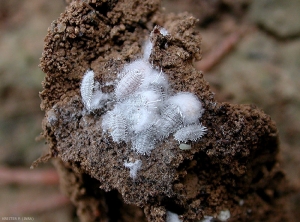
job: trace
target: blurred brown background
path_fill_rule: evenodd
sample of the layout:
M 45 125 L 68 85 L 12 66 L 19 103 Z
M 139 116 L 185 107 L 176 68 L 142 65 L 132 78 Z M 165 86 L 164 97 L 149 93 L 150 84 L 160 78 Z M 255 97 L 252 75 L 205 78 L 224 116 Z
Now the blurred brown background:
M 268 113 L 277 124 L 279 131 L 281 143 L 281 163 L 292 186 L 299 190 L 300 182 L 300 80 L 300 0 L 164 0 L 162 6 L 166 12 L 190 12 L 200 20 L 197 27 L 202 33 L 203 60 L 195 64 L 200 69 L 204 71 L 204 76 L 209 82 L 219 101 L 227 101 L 235 103 L 253 103 Z M 40 57 L 43 50 L 43 40 L 52 21 L 58 17 L 64 10 L 66 3 L 62 0 L 55 0 L 51 1 L 43 0 L 0 0 L 0 184 L 0 219 L 4 217 L 19 216 L 34 217 L 35 221 L 77 221 L 74 208 L 63 197 L 59 192 L 57 180 L 53 173 L 51 164 L 40 165 L 38 169 L 30 171 L 29 167 L 34 160 L 47 151 L 47 145 L 42 141 L 34 141 L 41 131 L 41 123 L 44 113 L 39 109 L 40 100 L 37 93 L 42 90 L 41 82 L 45 76 L 38 67 Z M 296 192 L 288 203 L 293 218 L 300 218 L 299 212 L 300 206 L 300 193 Z M 52 176 L 52 180 L 46 179 Z M 35 180 L 31 178 L 40 178 Z

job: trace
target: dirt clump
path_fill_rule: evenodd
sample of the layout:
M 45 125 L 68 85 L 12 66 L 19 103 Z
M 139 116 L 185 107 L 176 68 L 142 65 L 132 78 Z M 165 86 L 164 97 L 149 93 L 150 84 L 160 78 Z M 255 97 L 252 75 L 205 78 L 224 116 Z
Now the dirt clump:
M 285 212 L 274 214 L 282 207 L 282 198 L 286 191 L 284 175 L 279 168 L 277 157 L 278 149 L 278 137 L 275 123 L 264 113 L 252 105 L 237 105 L 217 102 L 202 74 L 194 68 L 193 62 L 201 58 L 201 36 L 194 28 L 197 19 L 186 13 L 177 15 L 161 13 L 159 0 L 137 1 L 110 1 L 93 0 L 89 1 L 72 1 L 58 19 L 51 24 L 45 42 L 45 46 L 40 66 L 46 75 L 43 85 L 44 89 L 40 95 L 42 102 L 41 107 L 46 113 L 43 123 L 44 135 L 49 144 L 50 152 L 49 157 L 57 159 L 56 165 L 61 177 L 62 188 L 76 206 L 78 215 L 82 221 L 166 221 L 167 212 L 176 213 L 181 221 L 198 221 L 208 216 L 218 220 L 223 220 L 220 214 L 230 212 L 229 221 L 285 221 Z M 201 100 L 205 111 L 201 119 L 202 124 L 207 128 L 207 133 L 200 141 L 191 143 L 192 150 L 181 150 L 172 135 L 161 143 L 148 155 L 140 155 L 133 151 L 125 142 L 115 144 L 108 135 L 103 134 L 101 126 L 102 116 L 109 107 L 89 113 L 83 113 L 84 108 L 80 94 L 80 84 L 85 71 L 91 68 L 95 73 L 95 79 L 102 84 L 115 81 L 118 73 L 127 62 L 141 57 L 143 45 L 152 30 L 151 40 L 153 47 L 149 62 L 155 67 L 159 67 L 167 76 L 174 93 L 184 91 L 192 92 Z M 130 159 L 140 159 L 143 164 L 135 180 L 130 178 L 128 170 L 123 164 Z M 156 26 L 164 27 L 170 33 L 164 36 Z M 112 93 L 114 87 L 107 87 L 105 92 Z

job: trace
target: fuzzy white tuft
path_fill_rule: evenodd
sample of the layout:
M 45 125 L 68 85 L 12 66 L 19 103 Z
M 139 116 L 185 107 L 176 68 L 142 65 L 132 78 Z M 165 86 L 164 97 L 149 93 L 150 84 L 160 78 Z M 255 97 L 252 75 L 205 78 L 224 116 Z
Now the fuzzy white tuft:
M 226 209 L 227 210 L 220 211 L 219 215 L 217 217 L 219 220 L 223 222 L 223 221 L 227 221 L 231 216 L 230 211 Z
M 130 169 L 130 176 L 133 180 L 134 179 L 137 177 L 137 171 L 141 168 L 142 164 L 142 161 L 140 160 L 136 160 L 136 161 L 132 163 L 133 162 L 125 162 L 124 165 L 125 167 Z
M 58 119 L 56 114 L 54 110 L 55 109 L 54 107 L 48 111 L 47 114 L 46 113 L 48 123 L 53 126 L 54 125 L 57 123 Z
M 206 216 L 206 215 L 198 222 L 212 222 L 213 220 L 213 216 Z
M 159 29 L 160 33 L 164 36 L 168 35 L 168 32 L 165 28 L 161 27 Z
M 142 73 L 144 75 L 148 75 L 152 72 L 152 68 L 148 61 L 146 61 L 143 59 L 138 59 L 130 63 L 125 65 L 124 67 L 118 75 L 119 78 L 122 78 L 129 73 L 134 71 Z
M 182 92 L 170 97 L 169 102 L 179 107 L 181 113 L 183 118 L 184 125 L 196 123 L 198 120 L 202 115 L 204 111 L 204 110 L 201 103 L 197 97 L 193 94 L 188 92 Z
M 156 71 L 158 70 L 153 69 L 152 72 L 147 75 L 145 75 L 145 77 L 141 86 L 142 89 L 147 89 L 159 91 L 167 93 L 169 89 L 169 84 L 166 76 L 162 71 L 160 72 Z
M 167 210 L 166 222 L 182 222 L 182 220 L 180 220 L 178 214 L 168 211 Z
M 159 118 L 157 114 L 154 112 L 150 111 L 145 108 L 141 108 L 135 112 L 134 113 L 132 117 L 132 124 L 133 122 L 131 129 L 132 129 L 134 133 L 139 133 L 147 129 Z
M 113 97 L 112 96 L 111 94 L 104 93 L 100 90 L 98 90 L 94 92 L 91 99 L 90 106 L 91 110 L 98 109 L 102 108 L 109 99 Z

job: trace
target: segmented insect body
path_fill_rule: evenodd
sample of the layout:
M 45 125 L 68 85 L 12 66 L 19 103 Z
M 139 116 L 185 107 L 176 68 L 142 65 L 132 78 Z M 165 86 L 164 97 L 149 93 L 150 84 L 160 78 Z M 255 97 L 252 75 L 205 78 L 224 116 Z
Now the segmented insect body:
M 163 137 L 168 137 L 170 133 L 172 133 L 179 129 L 179 128 L 183 126 L 182 116 L 181 115 L 177 106 L 170 104 L 163 107 L 161 113 L 161 118 L 157 121 L 156 125 L 159 130 L 160 135 Z
M 125 117 L 119 112 L 117 112 L 113 110 L 106 113 L 103 117 L 102 123 L 102 127 L 104 131 L 108 131 L 113 139 L 113 141 L 118 143 L 122 141 L 127 141 L 128 139 L 127 134 L 127 123 Z
M 116 98 L 120 100 L 121 99 L 123 99 L 133 93 L 138 89 L 142 82 L 144 75 L 140 70 L 139 70 L 136 69 L 129 72 L 121 79 L 116 87 L 115 92 Z
M 94 73 L 92 70 L 88 70 L 84 75 L 84 76 L 82 80 L 80 89 L 82 98 L 85 108 L 89 111 L 91 111 L 91 102 L 93 93 L 94 85 Z
M 175 133 L 174 132 L 174 137 L 177 141 L 182 142 L 187 142 L 188 140 L 193 141 L 195 141 L 201 138 L 205 133 L 207 129 L 207 128 L 203 126 L 200 124 L 192 124 L 194 125 L 189 125 L 184 127 L 180 129 Z
M 149 63 L 141 59 L 139 59 L 125 66 L 118 76 L 121 78 L 116 87 L 115 92 L 117 99 L 123 99 L 127 97 L 136 92 L 139 87 L 142 83 L 145 77 L 151 73 L 152 69 Z
M 147 129 L 135 135 L 132 139 L 132 149 L 136 151 L 137 153 L 142 154 L 149 154 L 155 147 L 157 141 L 156 140 L 156 136 L 154 131 L 150 128 Z

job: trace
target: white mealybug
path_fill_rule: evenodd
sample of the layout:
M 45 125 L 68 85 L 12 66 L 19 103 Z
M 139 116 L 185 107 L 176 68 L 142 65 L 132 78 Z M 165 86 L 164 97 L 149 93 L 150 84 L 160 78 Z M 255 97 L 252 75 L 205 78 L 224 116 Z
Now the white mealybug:
M 170 133 L 172 133 L 181 128 L 183 125 L 182 117 L 177 106 L 170 104 L 165 106 L 164 106 L 161 111 L 161 116 L 159 120 L 155 124 L 161 137 L 168 137 Z
M 108 100 L 112 98 L 112 94 L 103 93 L 101 90 L 100 85 L 99 83 L 94 81 L 94 73 L 92 70 L 88 70 L 85 74 L 82 80 L 80 91 L 81 89 L 81 92 L 82 100 L 87 111 L 90 112 L 95 109 L 99 109 L 103 107 Z
M 104 131 L 108 131 L 113 139 L 113 141 L 119 143 L 122 141 L 127 141 L 127 123 L 125 118 L 121 113 L 114 110 L 106 113 L 103 117 L 102 123 L 102 127 Z
M 80 89 L 82 98 L 85 108 L 89 111 L 91 111 L 91 102 L 93 93 L 94 85 L 94 73 L 92 70 L 88 70 L 84 75 L 83 79 L 82 80 Z
M 142 83 L 146 75 L 148 75 L 151 73 L 152 69 L 149 63 L 148 63 L 143 60 L 137 60 L 124 67 L 122 71 L 119 73 L 119 77 L 121 78 L 117 85 L 115 89 L 115 94 L 117 99 L 121 100 L 127 97 L 136 92 Z
M 191 141 L 195 141 L 200 138 L 204 135 L 207 129 L 205 127 L 200 124 L 192 124 L 194 125 L 189 125 L 182 128 L 177 131 L 174 135 L 174 137 L 177 141 L 182 142 L 186 142 L 190 140 Z
M 133 179 L 135 179 L 137 175 L 137 171 L 139 170 L 142 165 L 142 161 L 140 160 L 136 160 L 136 161 L 132 163 L 133 162 L 125 162 L 124 165 L 125 167 L 130 169 L 130 177 Z
M 201 103 L 197 97 L 197 96 L 191 93 L 187 92 L 182 92 L 173 96 L 168 99 L 168 102 L 177 106 L 178 106 L 183 117 L 183 121 L 185 125 L 197 123 L 199 118 L 201 117 L 204 111 L 204 110 Z
M 135 135 L 132 139 L 132 149 L 136 151 L 137 153 L 142 154 L 148 154 L 155 148 L 156 142 L 155 134 L 151 128 L 148 129 L 143 131 L 138 134 Z
M 136 91 L 142 83 L 142 82 L 144 75 L 140 70 L 135 69 L 127 73 L 118 83 L 116 87 L 115 92 L 116 98 L 120 100 L 123 99 Z

